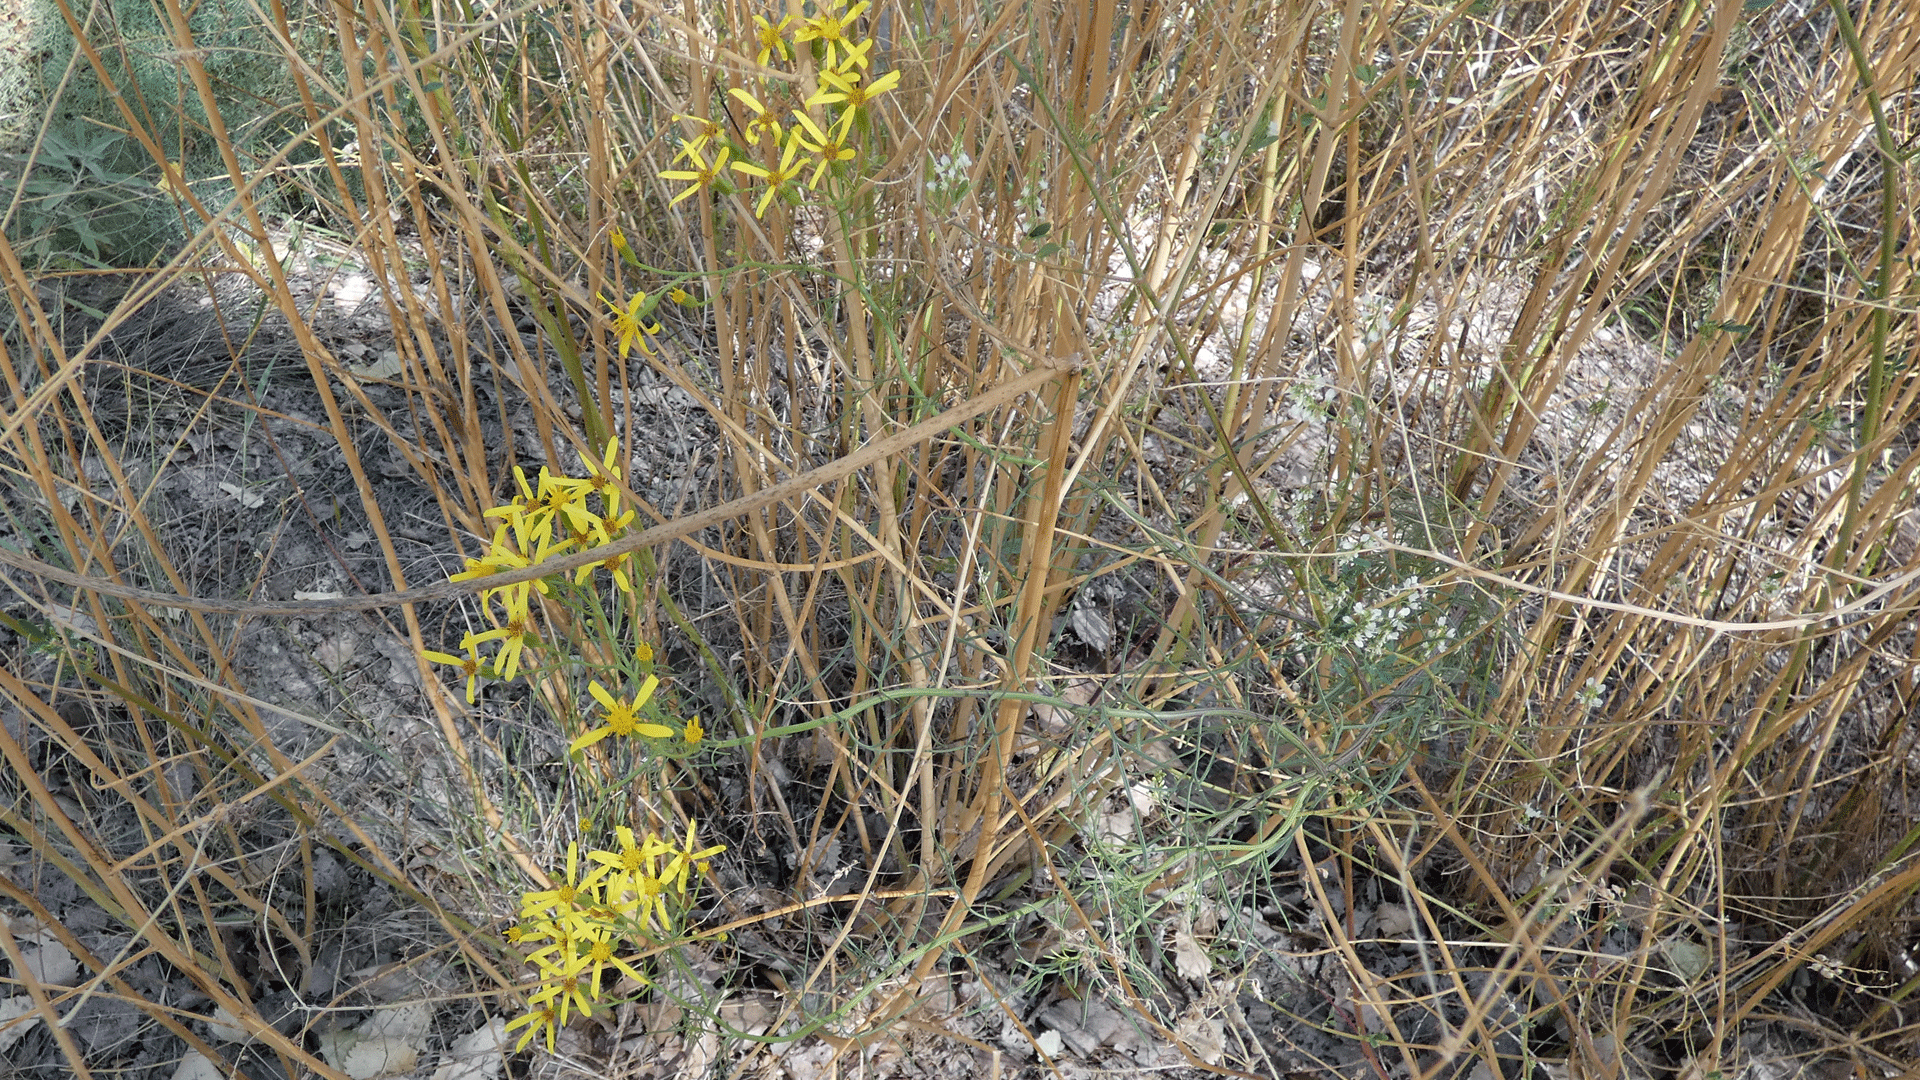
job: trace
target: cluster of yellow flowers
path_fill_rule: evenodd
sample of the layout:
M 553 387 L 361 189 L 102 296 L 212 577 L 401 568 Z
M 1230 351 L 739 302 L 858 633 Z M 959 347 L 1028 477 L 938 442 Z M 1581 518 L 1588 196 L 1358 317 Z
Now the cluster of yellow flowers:
M 500 571 L 538 565 L 561 553 L 604 546 L 625 533 L 635 518 L 634 510 L 619 505 L 618 440 L 610 440 L 601 461 L 586 460 L 587 478 L 556 476 L 543 466 L 534 484 L 518 466 L 514 475 L 521 492 L 508 503 L 485 511 L 485 517 L 500 519 L 480 559 L 467 558 L 465 570 L 450 577 L 455 581 L 479 579 Z M 478 679 L 484 675 L 509 680 L 518 675 L 526 649 L 541 645 L 533 627 L 533 595 L 552 595 L 549 579 L 539 578 L 481 590 L 482 601 L 500 603 L 503 617 L 495 629 L 468 633 L 461 642 L 462 656 L 426 650 L 427 660 L 459 668 L 466 675 L 466 701 L 476 701 Z M 704 737 L 700 719 L 692 718 L 679 730 L 641 718 L 660 680 L 651 673 L 652 648 L 641 642 L 634 653 L 645 680 L 630 700 L 616 697 L 597 681 L 590 682 L 589 693 L 607 712 L 603 724 L 574 740 L 570 748 L 577 751 L 610 735 L 661 739 L 681 735 L 691 747 Z M 577 568 L 572 584 L 583 585 L 596 569 L 607 570 L 616 589 L 631 595 L 635 584 L 631 553 L 622 553 Z M 479 655 L 482 644 L 498 643 L 490 662 Z
M 690 874 L 707 870 L 706 860 L 723 851 L 723 846 L 696 848 L 697 823 L 690 822 L 684 846 L 671 845 L 650 832 L 641 840 L 626 826 L 616 829 L 620 851 L 589 850 L 587 872 L 582 877 L 578 843 L 568 846 L 566 878 L 553 889 L 525 894 L 518 924 L 509 930 L 508 939 L 519 946 L 536 946 L 526 959 L 538 970 L 540 988 L 528 998 L 529 1012 L 506 1025 L 508 1031 L 525 1028 L 514 1049 L 520 1051 L 541 1033 L 552 1052 L 557 1032 L 575 1012 L 589 1017 L 608 989 L 601 980 L 612 970 L 644 986 L 648 980 L 621 954 L 666 939 L 673 933 L 669 895 L 684 907 Z
M 465 570 L 450 577 L 455 581 L 478 579 L 500 571 L 534 566 L 571 549 L 603 546 L 624 533 L 634 519 L 634 511 L 619 508 L 618 441 L 610 439 L 601 462 L 586 461 L 589 477 L 579 479 L 553 475 L 543 466 L 536 485 L 530 485 L 523 469 L 513 470 L 520 492 L 510 503 L 487 510 L 484 516 L 500 520 L 481 558 L 467 558 Z M 501 625 L 492 630 L 467 634 L 461 644 L 464 657 L 429 651 L 424 654 L 428 660 L 461 668 L 467 677 L 466 696 L 469 703 L 475 701 L 477 680 L 483 673 L 510 680 L 517 674 L 526 645 L 539 643 L 532 627 L 532 594 L 550 595 L 550 583 L 543 578 L 481 590 L 482 601 L 498 601 L 505 611 Z M 617 589 L 632 592 L 631 553 L 624 553 L 577 569 L 573 583 L 583 584 L 595 569 L 607 568 Z M 489 668 L 479 656 L 480 645 L 498 641 L 498 649 Z M 597 497 L 601 509 L 594 511 L 589 500 Z
M 590 1016 L 607 988 L 602 981 L 611 970 L 645 985 L 632 953 L 672 938 L 674 905 L 684 909 L 691 874 L 706 872 L 706 860 L 724 850 L 723 846 L 698 847 L 692 822 L 683 845 L 676 846 L 649 832 L 641 839 L 628 827 L 618 827 L 619 850 L 589 850 L 583 876 L 578 843 L 569 844 L 565 878 L 554 888 L 526 893 L 508 941 L 531 950 L 525 958 L 537 971 L 539 989 L 529 997 L 529 1012 L 507 1025 L 509 1030 L 525 1028 L 516 1051 L 542 1033 L 551 1051 L 558 1030 L 575 1014 Z M 559 477 L 543 467 L 532 483 L 522 469 L 514 470 L 519 493 L 506 504 L 485 511 L 498 524 L 480 559 L 469 558 L 454 580 L 477 580 L 505 570 L 536 566 L 563 552 L 601 547 L 628 531 L 635 512 L 620 505 L 619 443 L 611 439 L 600 461 L 588 460 L 586 478 Z M 578 568 L 571 580 L 542 577 L 481 590 L 482 602 L 500 605 L 499 628 L 465 635 L 462 656 L 426 651 L 426 659 L 460 668 L 467 677 L 467 701 L 473 702 L 481 675 L 511 679 L 521 671 L 524 656 L 546 651 L 534 629 L 536 593 L 578 613 L 596 602 L 591 591 L 583 588 L 596 570 L 606 569 L 618 591 L 631 595 L 636 583 L 630 555 L 623 554 Z M 705 734 L 697 716 L 679 727 L 658 722 L 653 698 L 660 685 L 649 645 L 639 643 L 626 670 L 641 681 L 631 697 L 621 696 L 592 679 L 587 691 L 605 713 L 601 723 L 571 740 L 570 751 L 578 752 L 610 736 L 673 741 L 661 749 L 672 755 L 697 747 Z M 481 658 L 481 647 L 492 642 L 498 647 L 490 660 Z
M 832 168 L 855 157 L 855 128 L 866 120 L 872 103 L 900 83 L 900 72 L 871 73 L 873 40 L 853 37 L 856 22 L 869 5 L 865 0 L 847 7 L 845 0 L 817 0 L 814 13 L 795 25 L 791 14 L 774 23 L 756 14 L 759 65 L 795 61 L 794 45 L 811 43 L 815 86 L 798 107 L 771 108 L 749 89 L 732 88 L 727 96 L 748 113 L 739 141 L 732 140 L 724 123 L 708 118 L 677 114 L 675 119 L 689 125 L 693 136 L 683 139 L 674 162 L 685 159 L 689 167 L 663 170 L 660 177 L 689 185 L 672 198 L 673 204 L 722 182 L 729 170 L 760 180 L 765 189 L 755 207 L 756 216 L 763 216 L 770 203 L 811 171 L 806 187 L 816 189 Z

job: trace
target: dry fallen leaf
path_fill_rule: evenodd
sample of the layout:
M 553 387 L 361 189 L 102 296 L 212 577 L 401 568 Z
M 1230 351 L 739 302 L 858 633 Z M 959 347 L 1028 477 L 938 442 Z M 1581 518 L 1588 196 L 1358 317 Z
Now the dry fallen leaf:
M 264 495 L 225 481 L 217 483 L 219 488 L 247 509 L 254 509 L 263 505 L 266 500 Z
M 506 1018 L 495 1018 L 456 1040 L 449 1049 L 445 1058 L 432 1075 L 432 1080 L 495 1080 L 501 1073 L 504 1063 L 504 1055 L 510 1044 L 505 1032 Z
M 225 1080 L 225 1072 L 197 1050 L 189 1050 L 178 1064 L 172 1075 L 172 1080 Z
M 1205 979 L 1214 970 L 1210 957 L 1195 939 L 1191 931 L 1185 927 L 1178 927 L 1174 933 L 1173 950 L 1176 969 L 1181 976 L 1197 981 Z
M 1377 931 L 1382 938 L 1401 938 L 1410 932 L 1414 924 L 1412 913 L 1407 906 L 1388 903 L 1383 903 L 1376 908 L 1375 913 Z
M 1190 1015 L 1180 1021 L 1176 1028 L 1176 1035 L 1182 1044 L 1205 1064 L 1212 1065 L 1217 1064 L 1224 1058 L 1226 1045 L 1224 1024 L 1218 1019 L 1195 1015 Z
M 4 1053 L 42 1021 L 39 1016 L 33 1015 L 35 1007 L 31 997 L 23 994 L 0 1000 L 0 1053 Z

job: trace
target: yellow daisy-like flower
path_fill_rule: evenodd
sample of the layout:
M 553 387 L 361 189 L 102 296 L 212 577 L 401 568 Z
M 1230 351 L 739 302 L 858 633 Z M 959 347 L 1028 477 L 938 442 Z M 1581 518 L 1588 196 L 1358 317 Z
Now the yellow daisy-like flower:
M 640 906 L 647 897 L 659 894 L 658 888 L 644 884 L 653 877 L 656 863 L 663 857 L 671 854 L 675 850 L 650 832 L 641 840 L 637 840 L 631 828 L 620 826 L 615 830 L 620 842 L 620 851 L 595 851 L 588 853 L 590 858 L 605 865 L 612 871 L 605 884 L 605 898 L 616 911 L 627 914 L 637 914 Z
M 460 667 L 467 678 L 465 694 L 466 700 L 469 704 L 475 703 L 477 692 L 477 680 L 484 670 L 484 666 L 471 640 L 465 643 L 466 654 L 463 658 L 435 651 L 423 651 L 422 656 L 430 662 Z
M 822 131 L 806 113 L 795 110 L 794 115 L 799 124 L 793 133 L 794 139 L 799 142 L 802 148 L 817 157 L 817 164 L 808 183 L 809 189 L 816 189 L 821 178 L 832 164 L 853 158 L 856 151 Z
M 760 46 L 756 62 L 763 66 L 767 65 L 771 56 L 777 54 L 787 61 L 792 61 L 791 49 L 785 38 L 786 27 L 792 22 L 793 16 L 789 15 L 783 18 L 776 24 L 771 23 L 765 18 L 756 14 L 752 17 L 756 25 L 756 39 Z
M 684 728 L 684 739 L 689 746 L 697 746 L 704 737 L 704 729 L 698 716 L 689 719 Z
M 538 526 L 530 525 L 527 517 L 520 514 L 499 526 L 486 554 L 479 560 L 468 560 L 468 569 L 460 574 L 453 575 L 451 580 L 465 580 L 487 576 L 502 569 L 521 569 L 535 565 L 572 545 L 571 538 L 553 543 L 550 520 L 543 521 Z M 484 598 L 501 597 L 510 614 L 527 609 L 530 595 L 536 589 L 543 595 L 549 595 L 550 591 L 545 579 L 534 579 L 482 590 L 480 595 Z M 539 540 L 531 557 L 525 556 L 508 542 L 507 533 L 510 526 Z
M 600 460 L 583 454 L 583 463 L 589 475 L 585 478 L 553 477 L 550 483 L 557 488 L 564 488 L 571 494 L 569 525 L 576 534 L 573 540 L 580 542 L 584 533 L 597 523 L 604 527 L 607 518 L 617 516 L 619 509 L 619 484 L 621 477 L 619 439 L 609 439 Z M 587 495 L 601 496 L 603 510 L 599 513 L 572 513 L 576 508 L 584 510 L 581 502 Z
M 587 987 L 589 997 L 596 999 L 600 996 L 600 979 L 606 968 L 611 966 L 643 986 L 648 985 L 649 980 L 637 970 L 618 956 L 616 948 L 617 940 L 612 930 L 605 928 L 593 928 L 584 933 L 585 950 L 581 957 L 587 974 Z
M 751 118 L 742 128 L 743 139 L 749 146 L 758 146 L 765 136 L 770 135 L 776 147 L 781 143 L 782 132 L 776 120 L 761 101 L 746 89 L 734 88 L 727 93 L 749 111 Z
M 694 137 L 683 141 L 681 154 L 700 151 L 709 142 L 724 137 L 724 126 L 717 121 L 704 117 L 699 117 L 686 114 L 673 114 L 673 120 L 682 122 L 694 130 Z
M 585 583 L 596 569 L 606 569 L 612 577 L 615 587 L 624 594 L 632 595 L 639 577 L 632 569 L 634 561 L 633 552 L 623 552 L 602 560 L 582 566 L 575 571 L 575 585 Z M 634 514 L 630 509 L 616 522 L 596 525 L 586 536 L 584 542 L 589 548 L 598 547 L 608 543 L 632 521 Z
M 637 713 L 648 701 L 659 684 L 658 677 L 648 676 L 638 692 L 630 702 L 615 697 L 596 681 L 590 683 L 589 692 L 606 710 L 607 716 L 603 724 L 574 740 L 570 745 L 570 751 L 577 751 L 594 744 L 611 735 L 630 737 L 665 738 L 673 736 L 674 732 L 664 725 L 641 720 Z
M 521 1017 L 508 1023 L 504 1030 L 509 1034 L 516 1028 L 527 1026 L 515 1046 L 515 1053 L 523 1052 L 537 1035 L 544 1033 L 546 1046 L 550 1054 L 555 1052 L 558 1025 L 556 1011 L 551 1007 L 538 1007 Z
M 648 324 L 645 320 L 647 313 L 647 294 L 643 291 L 634 294 L 625 309 L 603 296 L 599 296 L 611 311 L 615 331 L 618 337 L 620 356 L 625 360 L 636 342 L 644 355 L 654 355 L 646 340 L 648 335 L 657 335 L 661 328 L 658 323 Z
M 619 513 L 619 484 L 622 478 L 622 471 L 617 463 L 620 459 L 619 439 L 610 439 L 598 463 L 589 458 L 583 461 L 590 476 L 579 482 L 585 490 L 600 496 L 602 501 L 602 521 Z
M 568 971 L 550 969 L 542 990 L 529 999 L 529 1004 L 535 1007 L 551 1007 L 551 1002 L 558 1001 L 556 1023 L 562 1027 L 567 1023 L 569 1012 L 576 1006 L 581 1016 L 591 1016 L 592 1004 L 580 977 L 580 969 Z
M 471 558 L 464 558 L 465 570 L 449 576 L 449 581 L 456 582 L 470 580 L 492 575 L 500 568 L 493 563 L 488 561 L 484 557 L 479 559 Z M 506 527 L 503 523 L 499 528 L 497 536 L 503 539 Z
M 788 137 L 780 163 L 771 169 L 748 162 L 734 162 L 732 167 L 737 171 L 760 178 L 767 185 L 767 189 L 756 205 L 756 217 L 762 217 L 774 197 L 789 183 L 798 178 L 802 170 L 794 161 L 802 145 L 797 137 Z
M 836 11 L 837 3 L 823 5 L 817 14 L 809 18 L 795 34 L 796 42 L 819 41 L 824 45 L 826 63 L 829 68 L 836 66 L 836 49 L 847 49 L 851 25 L 869 6 L 867 0 L 862 0 L 843 12 Z
M 861 75 L 857 72 L 821 71 L 820 76 L 822 87 L 804 103 L 810 108 L 827 104 L 843 104 L 846 108 L 834 125 L 841 127 L 843 137 L 850 133 L 855 120 L 876 99 L 899 84 L 901 77 L 899 70 L 888 72 L 863 87 L 858 81 Z
M 538 639 L 531 629 L 531 616 L 527 609 L 510 611 L 506 625 L 478 634 L 469 633 L 460 645 L 464 650 L 475 651 L 478 644 L 495 639 L 501 643 L 494 665 L 500 679 L 511 681 L 518 672 L 522 652 L 530 639 L 537 643 Z M 517 594 L 509 594 L 510 600 Z
M 607 558 L 598 565 L 608 571 L 616 588 L 627 595 L 633 595 L 638 579 L 637 574 L 630 569 L 634 561 L 633 553 L 627 552 Z
M 670 200 L 669 206 L 674 205 L 701 190 L 709 188 L 726 170 L 731 152 L 731 148 L 723 146 L 711 165 L 696 151 L 689 150 L 684 155 L 695 165 L 693 169 L 662 170 L 659 175 L 664 179 L 686 182 L 688 186 Z
M 520 915 L 523 920 L 550 911 L 554 913 L 553 923 L 564 935 L 570 935 L 573 929 L 584 922 L 581 909 L 597 902 L 596 890 L 607 871 L 605 867 L 592 867 L 586 877 L 581 878 L 578 842 L 570 842 L 568 848 L 566 874 L 563 880 L 552 889 L 524 894 Z
M 725 845 L 717 845 L 701 850 L 696 850 L 697 821 L 690 819 L 683 848 L 675 850 L 666 870 L 660 876 L 661 883 L 674 885 L 682 896 L 686 895 L 688 877 L 693 871 L 705 872 L 707 868 L 706 860 L 725 851 Z

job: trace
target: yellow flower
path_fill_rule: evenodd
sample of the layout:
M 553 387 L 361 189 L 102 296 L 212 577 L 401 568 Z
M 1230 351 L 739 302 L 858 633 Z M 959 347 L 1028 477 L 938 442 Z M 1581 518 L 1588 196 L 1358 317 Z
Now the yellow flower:
M 520 656 L 529 638 L 537 641 L 530 628 L 531 616 L 527 609 L 510 610 L 506 625 L 478 634 L 468 634 L 461 644 L 462 649 L 474 650 L 479 643 L 496 639 L 502 643 L 494 665 L 500 678 L 510 681 L 516 676 L 520 662 Z M 510 605 L 517 594 L 508 593 Z
M 618 515 L 619 484 L 623 473 L 617 463 L 620 458 L 618 438 L 608 441 L 601 458 L 597 460 L 583 455 L 583 463 L 589 475 L 585 478 L 555 477 L 543 481 L 569 493 L 565 507 L 574 542 L 584 542 L 584 535 L 594 524 L 605 526 L 605 517 Z M 585 509 L 584 497 L 598 494 L 602 501 L 602 512 L 597 514 Z M 549 502 L 553 503 L 555 497 L 549 494 Z
M 636 660 L 642 663 L 650 663 L 654 658 L 654 651 L 650 644 L 645 642 L 641 642 L 636 646 L 635 653 Z
M 573 929 L 585 922 L 581 908 L 597 902 L 596 888 L 607 871 L 604 867 L 593 867 L 584 879 L 579 876 L 579 854 L 577 841 L 568 844 L 566 877 L 552 889 L 524 894 L 520 915 L 523 920 L 548 911 L 554 912 L 553 922 L 563 936 L 570 936 Z
M 697 716 L 688 720 L 684 730 L 685 742 L 691 746 L 697 746 L 704 736 L 704 730 L 700 720 Z
M 633 295 L 625 309 L 601 295 L 600 297 L 612 311 L 614 328 L 619 340 L 619 350 L 622 360 L 626 358 L 636 342 L 644 355 L 653 355 L 645 336 L 659 334 L 661 327 L 656 323 L 649 325 L 644 321 L 647 315 L 647 293 L 638 292 Z
M 586 490 L 601 495 L 603 517 L 617 514 L 619 507 L 619 490 L 617 486 L 622 478 L 622 472 L 617 463 L 620 458 L 619 439 L 609 439 L 601 460 L 597 463 L 589 457 L 583 461 L 589 474 L 585 480 L 575 482 L 583 485 Z
M 464 580 L 486 576 L 500 569 L 521 569 L 535 565 L 572 545 L 571 538 L 553 543 L 550 517 L 541 518 L 536 525 L 534 515 L 529 515 L 517 507 L 490 509 L 489 516 L 507 510 L 508 521 L 499 525 L 486 553 L 480 560 L 468 560 L 468 569 L 450 580 Z M 543 578 L 482 590 L 482 597 L 502 596 L 509 611 L 526 608 L 530 593 L 536 589 L 544 596 L 551 591 Z M 522 540 L 536 540 L 532 557 L 521 554 L 506 538 L 509 527 L 522 534 Z
M 690 872 L 696 870 L 705 872 L 707 859 L 726 850 L 723 844 L 695 851 L 695 838 L 697 830 L 697 821 L 690 818 L 684 848 L 675 850 L 667 868 L 660 876 L 661 883 L 675 885 L 683 897 L 687 891 L 687 880 Z
M 649 832 L 643 841 L 637 841 L 631 828 L 621 826 L 615 829 L 621 845 L 620 852 L 596 851 L 588 853 L 590 858 L 605 865 L 612 871 L 605 884 L 605 898 L 617 911 L 635 915 L 648 896 L 658 896 L 659 889 L 645 884 L 654 877 L 655 864 L 663 857 L 672 853 L 674 849 Z
M 756 14 L 752 20 L 757 24 L 756 38 L 761 47 L 756 59 L 757 63 L 763 66 L 767 65 L 771 56 L 776 53 L 786 60 L 791 61 L 792 57 L 791 49 L 785 39 L 785 31 L 793 17 L 789 15 L 782 18 L 778 24 L 772 24 L 765 18 Z
M 581 567 L 575 573 L 575 585 L 584 583 L 596 569 L 606 569 L 611 575 L 614 585 L 620 592 L 631 595 L 638 580 L 637 574 L 630 572 L 634 554 L 630 552 L 624 552 Z M 596 529 L 590 539 L 591 546 L 600 546 L 610 539 L 604 531 Z M 633 515 L 630 510 L 623 520 L 631 520 Z
M 672 118 L 676 121 L 684 122 L 694 130 L 694 138 L 683 141 L 681 153 L 697 152 L 709 142 L 724 136 L 724 127 L 716 120 L 684 114 L 674 114 Z
M 743 140 L 751 146 L 758 146 L 765 135 L 770 135 L 776 147 L 781 143 L 782 131 L 763 103 L 751 93 L 741 88 L 729 89 L 729 96 L 738 101 L 752 114 L 752 118 L 742 128 Z
M 649 676 L 630 703 L 616 698 L 596 681 L 590 682 L 589 693 L 606 709 L 607 717 L 602 726 L 594 729 L 574 740 L 570 745 L 570 751 L 578 751 L 611 735 L 630 737 L 664 738 L 672 736 L 673 731 L 664 725 L 643 721 L 637 716 L 638 712 L 648 701 L 659 684 L 658 677 Z
M 803 25 L 795 34 L 795 41 L 800 42 L 818 40 L 824 45 L 827 67 L 836 67 L 836 48 L 845 49 L 849 46 L 848 35 L 852 24 L 869 5 L 867 0 L 863 0 L 843 12 L 837 12 L 838 3 L 823 4 L 817 14 L 807 19 Z
M 793 137 L 806 151 L 817 156 L 818 162 L 808 183 L 809 189 L 816 189 L 822 176 L 833 163 L 854 158 L 855 150 L 822 132 L 806 113 L 795 109 L 794 114 L 800 126 L 793 131 Z
M 873 38 L 861 41 L 845 43 L 843 47 L 845 55 L 837 66 L 837 71 L 848 72 L 856 68 L 864 70 L 870 66 L 871 62 L 870 54 L 873 46 Z
M 558 549 L 550 550 L 553 520 L 557 504 L 553 498 L 552 479 L 544 466 L 541 471 L 538 488 L 529 485 L 523 468 L 515 466 L 513 472 L 520 491 L 509 503 L 486 510 L 483 516 L 502 519 L 511 526 L 520 551 L 535 551 L 532 563 L 542 562 Z M 491 554 L 500 554 L 507 549 L 497 532 Z M 531 564 L 523 561 L 512 565 L 522 566 Z
M 869 104 L 881 95 L 897 86 L 901 78 L 899 70 L 886 73 L 868 85 L 859 85 L 859 72 L 822 71 L 819 76 L 824 86 L 804 103 L 810 108 L 826 104 L 844 104 L 845 109 L 835 126 L 843 126 L 843 137 L 850 132 L 855 120 Z
M 553 477 L 544 466 L 541 470 L 539 485 L 540 505 L 537 512 L 547 517 L 549 530 L 553 521 L 558 520 L 573 523 L 597 516 L 586 510 L 583 500 L 584 492 L 581 487 L 581 481 L 566 477 Z
M 580 967 L 573 970 L 551 969 L 544 973 L 549 977 L 541 991 L 529 999 L 529 1004 L 535 1007 L 551 1007 L 551 1002 L 559 1001 L 556 1024 L 563 1026 L 567 1023 L 569 1011 L 576 1006 L 582 1016 L 591 1016 L 592 1004 L 581 984 Z
M 690 185 L 671 199 L 669 205 L 674 205 L 698 191 L 709 187 L 725 172 L 731 152 L 731 148 L 723 146 L 711 166 L 700 156 L 697 150 L 687 150 L 683 153 L 696 166 L 692 170 L 663 170 L 659 175 L 664 179 L 686 182 Z
M 671 916 L 664 899 L 665 885 L 661 878 L 647 874 L 634 879 L 639 895 L 634 908 L 633 917 L 640 925 L 655 929 L 661 934 L 670 933 L 672 928 Z
M 610 228 L 609 238 L 612 245 L 621 258 L 631 266 L 638 268 L 640 264 L 637 257 L 631 248 L 623 231 L 617 225 Z
M 547 588 L 544 580 L 520 582 L 483 591 L 481 595 L 484 599 L 497 599 L 502 603 L 508 622 L 528 620 L 531 604 L 531 595 L 537 585 L 544 594 Z M 496 662 L 494 671 L 499 672 L 501 666 Z M 511 675 L 498 675 L 505 679 L 511 679 Z
M 625 593 L 632 594 L 637 575 L 628 574 L 628 568 L 633 562 L 632 552 L 624 552 L 580 567 L 575 571 L 574 584 L 583 584 L 595 569 L 605 568 L 610 572 L 618 589 Z M 577 539 L 586 548 L 596 548 L 609 543 L 616 537 L 624 533 L 637 515 L 630 509 L 612 520 L 595 517 L 585 531 L 577 534 Z
M 637 581 L 637 575 L 628 571 L 633 561 L 633 553 L 627 552 L 605 559 L 598 565 L 608 570 L 613 580 L 615 587 L 625 594 L 632 595 Z
M 460 667 L 466 676 L 466 700 L 470 705 L 476 702 L 476 682 L 483 670 L 483 665 L 470 639 L 465 645 L 467 655 L 461 658 L 435 651 L 423 651 L 422 656 L 431 662 Z
M 493 574 L 500 568 L 488 561 L 484 557 L 480 559 L 464 558 L 465 569 L 461 572 L 451 575 L 449 581 L 455 582 L 475 579 Z M 506 526 L 502 524 L 498 535 L 503 538 Z
M 761 217 L 772 200 L 786 184 L 797 178 L 801 170 L 795 163 L 794 159 L 801 148 L 800 140 L 796 137 L 789 137 L 779 165 L 771 169 L 747 162 L 734 162 L 732 167 L 737 171 L 758 177 L 766 183 L 767 189 L 756 206 L 756 217 Z
M 602 927 L 585 930 L 583 941 L 587 948 L 581 959 L 587 972 L 588 996 L 596 1000 L 600 997 L 600 979 L 602 973 L 609 964 L 644 987 L 649 982 L 641 973 L 618 956 L 615 949 L 616 939 L 611 929 Z
M 532 1010 L 527 1014 L 507 1024 L 504 1030 L 509 1034 L 516 1028 L 527 1025 L 526 1030 L 515 1045 L 515 1053 L 523 1052 L 537 1034 L 544 1032 L 546 1045 L 549 1053 L 555 1052 L 557 1025 L 556 1011 L 552 1008 L 543 1006 Z

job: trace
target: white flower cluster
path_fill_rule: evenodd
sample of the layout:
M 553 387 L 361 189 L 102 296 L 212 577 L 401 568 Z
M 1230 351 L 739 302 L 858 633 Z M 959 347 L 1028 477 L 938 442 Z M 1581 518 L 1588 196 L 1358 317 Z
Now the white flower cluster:
M 1025 218 L 1036 219 L 1040 217 L 1041 205 L 1049 189 L 1049 182 L 1043 178 L 1036 181 L 1028 179 L 1016 200 L 1016 206 Z
M 1425 656 L 1444 649 L 1453 641 L 1454 627 L 1423 600 L 1424 585 L 1418 578 L 1409 576 L 1402 581 L 1395 593 L 1379 604 L 1370 604 L 1364 599 L 1357 600 L 1351 610 L 1341 617 L 1341 627 L 1354 649 L 1366 651 L 1377 645 L 1396 649 L 1408 634 L 1418 629 L 1423 635 L 1415 653 Z
M 1355 648 L 1364 651 L 1374 645 L 1398 638 L 1408 627 L 1413 610 L 1411 605 L 1388 606 L 1372 607 L 1361 601 L 1341 619 L 1343 626 L 1351 635 L 1351 642 Z
M 1295 382 L 1289 386 L 1286 396 L 1288 418 L 1297 423 L 1324 424 L 1336 414 L 1340 393 L 1337 388 L 1323 383 L 1307 382 Z
M 937 202 L 946 202 L 958 199 L 964 195 L 970 182 L 969 171 L 974 162 L 966 152 L 961 151 L 956 154 L 943 153 L 931 162 L 926 187 L 929 197 Z
M 1389 545 L 1390 539 L 1383 530 L 1370 528 L 1342 534 L 1337 543 L 1337 554 L 1334 560 L 1335 570 L 1345 570 L 1358 558 L 1366 554 L 1382 551 Z
M 1302 536 L 1310 535 L 1312 522 L 1316 508 L 1313 493 L 1304 488 L 1294 488 L 1289 492 L 1285 509 L 1288 522 L 1292 529 L 1297 544 Z

